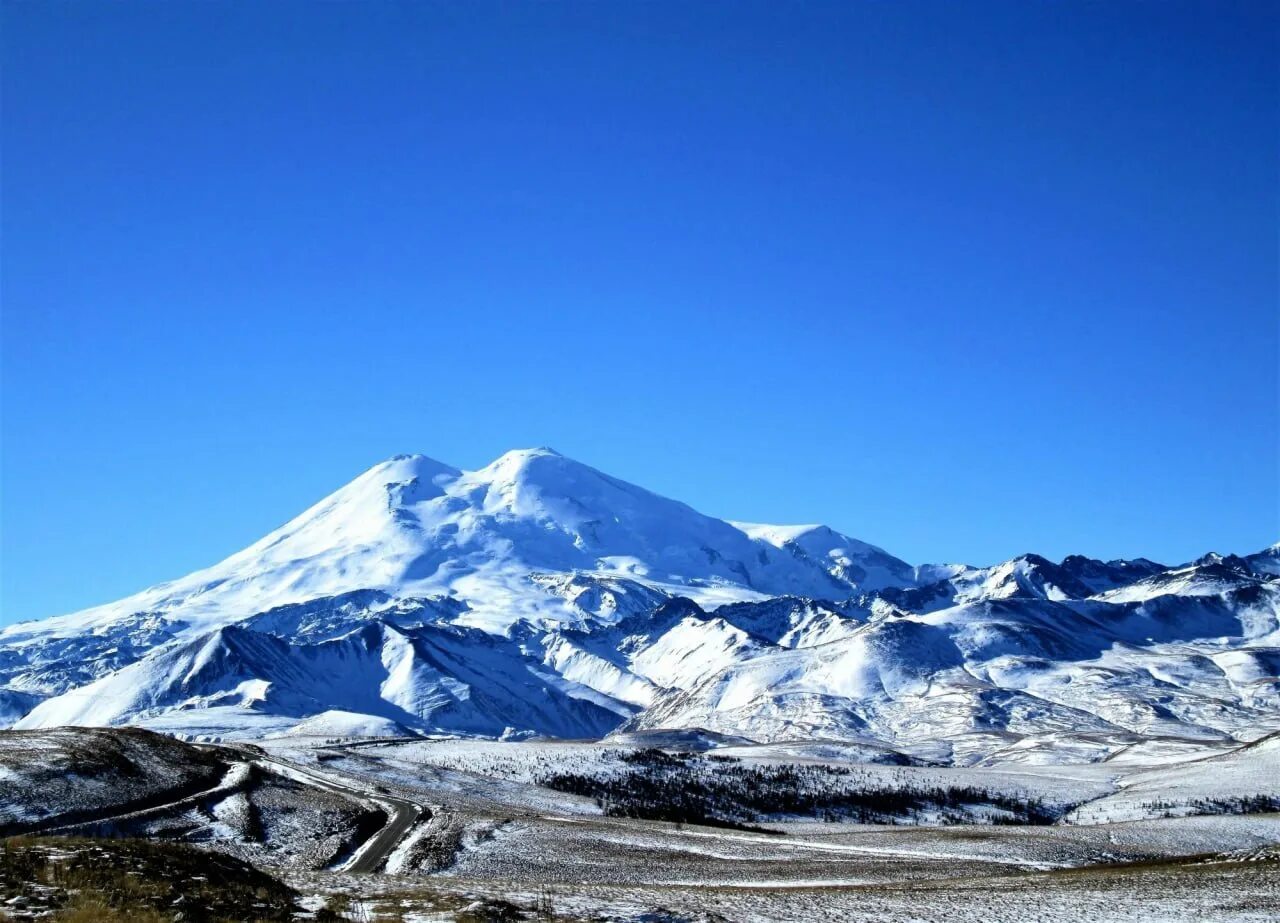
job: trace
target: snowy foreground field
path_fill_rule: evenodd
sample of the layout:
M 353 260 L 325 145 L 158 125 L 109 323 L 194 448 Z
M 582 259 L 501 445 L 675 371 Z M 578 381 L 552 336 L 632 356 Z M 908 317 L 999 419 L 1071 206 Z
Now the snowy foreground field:
M 842 745 L 733 746 L 698 735 L 637 737 L 595 743 L 281 737 L 254 745 L 196 746 L 139 730 L 59 729 L 0 733 L 0 833 L 11 835 L 128 836 L 216 851 L 273 875 L 296 892 L 293 918 L 394 920 L 541 919 L 650 920 L 1273 920 L 1280 908 L 1280 737 L 1240 747 L 1191 750 L 1161 764 L 1139 753 L 1091 765 L 966 768 L 853 762 Z M 0 912 L 14 919 L 40 918 L 40 894 L 12 885 Z

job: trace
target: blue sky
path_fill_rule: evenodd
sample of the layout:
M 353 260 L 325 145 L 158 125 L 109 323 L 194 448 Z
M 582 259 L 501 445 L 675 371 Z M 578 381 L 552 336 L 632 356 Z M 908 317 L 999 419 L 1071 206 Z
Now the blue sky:
M 75 610 L 202 567 L 246 545 L 383 457 L 412 450 L 472 468 L 515 446 L 545 445 L 718 516 L 780 522 L 824 521 L 911 560 L 988 563 L 1026 551 L 1184 560 L 1211 549 L 1249 551 L 1280 539 L 1277 498 L 1278 8 L 1265 3 L 733 3 L 341 4 L 7 2 L 3 8 L 3 622 Z

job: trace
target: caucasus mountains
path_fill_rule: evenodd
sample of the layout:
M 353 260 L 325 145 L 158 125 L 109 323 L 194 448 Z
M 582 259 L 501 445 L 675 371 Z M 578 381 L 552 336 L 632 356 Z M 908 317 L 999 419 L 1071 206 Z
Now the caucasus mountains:
M 511 451 L 478 471 L 463 471 L 422 456 L 398 456 L 374 467 L 262 540 L 208 569 L 80 613 L 9 626 L 0 633 L 0 726 L 137 725 L 198 738 L 249 738 L 282 733 L 598 737 L 617 732 L 700 731 L 757 741 L 830 740 L 897 757 L 956 763 L 1095 760 L 1137 743 L 1252 741 L 1280 727 L 1280 545 L 1245 557 L 1214 555 L 1171 568 L 1145 559 L 1105 562 L 1073 555 L 1058 563 L 1030 554 L 990 567 L 912 565 L 824 526 L 773 526 L 718 520 L 545 449 Z

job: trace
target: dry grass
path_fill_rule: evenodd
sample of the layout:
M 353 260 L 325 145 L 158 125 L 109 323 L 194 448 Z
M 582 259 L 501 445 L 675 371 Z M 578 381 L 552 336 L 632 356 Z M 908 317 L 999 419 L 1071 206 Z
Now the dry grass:
M 179 913 L 186 923 L 227 923 L 245 921 L 290 921 L 296 909 L 294 892 L 276 879 L 235 859 L 174 844 L 129 840 L 15 837 L 0 842 L 0 893 L 3 897 L 14 916 L 70 921 L 128 920 L 133 923 L 173 920 Z

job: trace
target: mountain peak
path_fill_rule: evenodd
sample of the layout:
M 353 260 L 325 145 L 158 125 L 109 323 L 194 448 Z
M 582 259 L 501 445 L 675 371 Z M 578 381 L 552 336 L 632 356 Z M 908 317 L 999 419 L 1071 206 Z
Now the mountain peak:
M 574 532 L 584 523 L 616 521 L 627 518 L 637 498 L 644 497 L 641 507 L 651 507 L 654 503 L 670 505 L 669 514 L 675 514 L 674 501 L 668 501 L 638 487 L 608 476 L 594 468 L 546 448 L 511 450 L 481 469 L 466 473 L 460 483 L 484 490 L 483 508 L 487 513 L 512 515 L 542 521 L 552 521 Z
M 368 469 L 352 483 L 368 478 L 388 477 L 389 481 L 409 480 L 415 477 L 430 479 L 442 474 L 457 477 L 462 473 L 460 469 L 425 455 L 415 454 L 397 454 L 378 463 Z
M 574 620 L 581 615 L 556 595 L 528 591 L 530 574 L 581 574 L 632 578 L 723 603 L 773 593 L 839 599 L 858 591 L 916 582 L 911 567 L 881 550 L 821 526 L 740 528 L 540 446 L 508 451 L 483 468 L 465 471 L 421 454 L 399 454 L 377 464 L 246 549 L 206 569 L 67 619 L 66 627 L 107 624 L 139 612 L 159 612 L 193 630 L 206 629 L 278 607 L 365 589 L 402 597 L 458 596 L 468 603 L 466 623 L 502 634 L 517 622 Z
M 503 457 L 510 456 L 521 456 L 525 457 L 544 456 L 551 456 L 564 458 L 563 454 L 551 447 L 547 446 L 539 446 L 535 447 L 518 449 L 512 449 L 505 453 Z
M 499 471 L 522 470 L 538 465 L 570 467 L 592 470 L 588 466 L 549 447 L 535 447 L 513 449 L 503 453 L 479 471 Z

